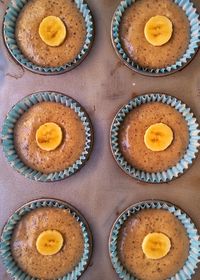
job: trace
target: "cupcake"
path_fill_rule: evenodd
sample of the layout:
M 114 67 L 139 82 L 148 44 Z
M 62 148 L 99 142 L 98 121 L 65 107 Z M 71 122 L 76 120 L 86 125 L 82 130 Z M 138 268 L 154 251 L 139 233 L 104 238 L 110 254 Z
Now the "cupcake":
M 187 108 L 176 99 L 169 96 L 156 94 L 151 94 L 138 97 L 132 100 L 119 111 L 113 122 L 111 130 L 111 146 L 113 154 L 120 167 L 130 175 L 141 180 L 152 182 L 162 182 L 170 180 L 175 177 L 191 164 L 193 158 L 195 158 L 195 154 L 199 145 L 199 134 L 198 125 Z M 189 153 L 193 148 L 193 154 Z M 191 128 L 195 130 L 192 133 Z M 192 125 L 195 121 L 195 126 Z M 190 160 L 188 157 L 190 154 Z
M 21 5 L 17 1 L 16 6 L 12 3 L 8 8 L 4 23 L 4 32 L 6 44 L 11 52 L 19 62 L 33 70 L 37 70 L 41 72 L 57 72 L 71 69 L 83 59 L 91 46 L 91 41 L 93 34 L 93 24 L 89 8 L 82 1 L 58 0 L 54 1 L 44 0 L 33 0 L 31 1 L 27 1 Z M 11 24 L 14 38 L 21 54 L 14 53 L 11 47 L 10 34 L 7 30 Z M 14 19 L 9 16 L 14 14 L 15 15 Z M 13 22 L 15 26 L 13 29 Z M 37 66 L 41 68 L 36 68 Z
M 185 153 L 189 142 L 189 132 L 186 121 L 178 111 L 169 105 L 157 102 L 143 104 L 136 108 L 128 114 L 121 126 L 119 133 L 119 147 L 126 161 L 137 169 L 149 172 L 161 172 L 177 164 Z
M 166 202 L 152 201 L 145 201 L 132 206 L 123 212 L 116 221 L 111 231 L 109 247 L 112 263 L 116 271 L 119 275 L 120 279 L 150 280 L 177 279 L 191 279 L 199 259 L 200 254 L 199 247 L 199 237 L 194 225 L 184 212 L 176 207 Z
M 200 23 L 196 11 L 191 3 L 186 7 L 186 1 L 178 1 L 168 0 L 164 1 L 160 0 L 157 1 L 145 0 L 139 1 L 122 1 L 119 6 L 113 19 L 112 33 L 114 46 L 121 58 L 123 58 L 128 65 L 145 73 L 154 73 L 165 74 L 182 66 L 194 55 L 194 49 L 198 49 L 198 42 L 200 42 Z
M 3 142 L 4 148 L 7 158 L 11 148 L 16 155 L 17 159 L 14 159 L 14 165 L 20 173 L 24 173 L 24 167 L 28 167 L 25 176 L 37 180 L 40 173 L 40 180 L 54 180 L 64 178 L 75 172 L 84 164 L 88 157 L 91 149 L 92 139 L 90 121 L 85 113 L 76 102 L 67 97 L 57 93 L 43 93 L 34 94 L 26 98 L 17 104 L 10 112 L 4 124 L 3 133 Z M 8 133 L 7 129 L 11 121 L 10 116 L 15 112 L 17 116 L 12 122 L 14 122 L 14 126 L 11 132 Z M 9 137 L 12 137 L 12 148 L 7 146 Z M 22 113 L 20 109 L 27 104 L 27 100 L 31 102 Z M 22 168 L 18 169 L 17 164 L 17 160 L 24 164 Z
M 64 202 L 50 199 L 43 199 L 30 202 L 15 212 L 15 213 L 8 221 L 3 230 L 1 241 L 1 255 L 6 266 L 12 276 L 18 275 L 18 279 L 22 279 L 19 277 L 31 277 L 35 279 L 71 279 L 73 274 L 73 279 L 78 279 L 88 265 L 91 253 L 91 238 L 88 226 L 83 217 L 71 206 Z M 4 238 L 9 231 L 10 236 L 9 240 Z M 9 262 L 7 259 L 7 254 L 9 250 Z M 9 249 L 5 245 L 9 243 Z

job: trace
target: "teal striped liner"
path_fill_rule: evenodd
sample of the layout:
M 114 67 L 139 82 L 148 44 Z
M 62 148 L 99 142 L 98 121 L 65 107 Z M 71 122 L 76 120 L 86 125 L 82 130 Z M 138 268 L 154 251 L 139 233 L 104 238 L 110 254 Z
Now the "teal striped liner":
M 55 208 L 66 209 L 79 223 L 82 230 L 84 241 L 84 250 L 83 255 L 79 263 L 75 267 L 73 271 L 62 277 L 56 280 L 77 280 L 83 273 L 86 269 L 89 263 L 91 257 L 92 251 L 92 239 L 89 227 L 86 221 L 83 217 L 74 207 L 67 203 L 59 200 L 51 199 L 39 199 L 30 202 L 26 204 L 19 209 L 15 211 L 15 213 L 11 216 L 6 224 L 3 229 L 1 237 L 0 246 L 0 255 L 2 259 L 3 263 L 11 277 L 16 280 L 40 280 L 37 278 L 35 278 L 22 271 L 13 258 L 11 250 L 11 242 L 12 236 L 15 226 L 20 220 L 23 216 L 32 211 L 39 208 Z
M 200 237 L 194 224 L 188 215 L 176 206 L 164 201 L 143 201 L 135 204 L 129 207 L 118 217 L 113 226 L 110 234 L 109 243 L 109 252 L 112 264 L 114 268 L 120 279 L 127 280 L 140 280 L 134 276 L 127 271 L 120 261 L 118 254 L 117 246 L 119 235 L 120 230 L 126 220 L 130 217 L 144 209 L 163 209 L 173 214 L 184 226 L 188 236 L 190 242 L 190 246 L 188 258 L 181 270 L 177 272 L 174 276 L 165 280 L 187 280 L 192 279 L 192 275 L 194 275 L 197 265 L 200 261 Z
M 176 98 L 165 94 L 157 93 L 151 93 L 149 94 L 141 95 L 129 101 L 129 103 L 123 106 L 119 111 L 115 117 L 111 126 L 111 132 L 110 139 L 112 152 L 115 159 L 118 164 L 127 174 L 136 179 L 149 183 L 158 183 L 167 182 L 178 177 L 185 172 L 193 162 L 196 157 L 197 152 L 200 145 L 200 132 L 198 122 L 189 108 L 179 100 Z M 189 143 L 187 149 L 185 153 L 178 163 L 174 166 L 162 172 L 158 172 L 152 173 L 139 170 L 128 164 L 128 163 L 124 158 L 120 150 L 118 140 L 118 135 L 120 127 L 128 113 L 133 110 L 137 107 L 141 105 L 150 102 L 158 102 L 170 105 L 172 107 L 178 111 L 182 115 L 186 122 L 188 127 L 189 133 Z
M 37 181 L 43 182 L 56 181 L 64 179 L 75 173 L 85 164 L 89 157 L 92 149 L 93 142 L 93 138 L 92 125 L 89 118 L 87 114 L 78 102 L 71 98 L 67 96 L 60 93 L 47 91 L 49 92 L 38 92 L 26 97 L 17 103 L 10 111 L 7 115 L 3 125 L 2 134 L 3 151 L 10 165 L 21 174 L 30 179 Z M 46 174 L 39 172 L 30 168 L 23 163 L 19 157 L 15 149 L 14 142 L 14 128 L 15 124 L 22 114 L 30 108 L 36 104 L 44 101 L 60 103 L 67 107 L 71 108 L 78 115 L 84 126 L 86 138 L 85 142 L 85 146 L 83 151 L 79 159 L 71 166 L 63 170 L 63 171 Z
M 86 27 L 86 36 L 84 44 L 80 52 L 77 56 L 72 62 L 62 65 L 58 67 L 42 67 L 33 63 L 26 58 L 22 53 L 18 47 L 15 36 L 15 27 L 17 19 L 21 11 L 28 1 L 29 0 L 11 0 L 8 5 L 4 19 L 3 28 L 4 39 L 7 47 L 9 51 L 13 57 L 18 62 L 24 67 L 34 72 L 42 74 L 57 74 L 72 70 L 74 68 L 82 62 L 87 55 L 92 45 L 94 37 L 94 24 L 91 12 L 88 6 L 84 0 L 74 0 L 75 3 L 78 9 L 82 14 L 84 18 Z
M 200 44 L 200 22 L 199 15 L 191 0 L 172 0 L 185 12 L 190 24 L 190 40 L 188 46 L 188 48 L 182 57 L 178 60 L 177 60 L 175 64 L 168 66 L 164 68 L 156 69 L 151 69 L 142 67 L 136 63 L 127 55 L 122 46 L 120 38 L 120 32 L 119 32 L 121 20 L 126 9 L 132 5 L 139 0 L 122 0 L 116 10 L 114 14 L 112 22 L 111 31 L 112 42 L 115 49 L 118 55 L 123 62 L 130 68 L 138 73 L 150 76 L 157 76 L 168 75 L 177 71 L 181 69 L 187 65 L 192 59 L 196 53 Z

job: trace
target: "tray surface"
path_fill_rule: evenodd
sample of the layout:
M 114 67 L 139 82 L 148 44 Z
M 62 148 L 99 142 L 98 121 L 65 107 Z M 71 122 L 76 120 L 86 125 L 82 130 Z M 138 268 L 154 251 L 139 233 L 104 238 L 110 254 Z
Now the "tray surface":
M 9 216 L 19 207 L 29 201 L 43 197 L 50 197 L 67 201 L 79 209 L 89 223 L 94 239 L 93 254 L 90 265 L 80 280 L 117 280 L 118 278 L 113 269 L 109 259 L 108 240 L 111 226 L 121 211 L 129 206 L 142 200 L 155 199 L 168 201 L 180 207 L 191 217 L 197 228 L 200 232 L 200 220 L 199 216 L 200 206 L 200 155 L 194 164 L 183 176 L 167 184 L 148 184 L 136 181 L 125 174 L 117 165 L 112 156 L 109 143 L 109 132 L 113 118 L 122 105 L 127 103 L 130 99 L 138 95 L 149 92 L 164 92 L 180 99 L 190 107 L 200 123 L 200 51 L 188 66 L 181 71 L 166 77 L 145 77 L 133 72 L 120 62 L 113 49 L 110 38 L 111 19 L 116 8 L 119 4 L 119 0 L 87 0 L 95 19 L 96 35 L 93 48 L 85 61 L 72 71 L 58 76 L 42 76 L 23 69 L 20 65 L 16 64 L 8 52 L 2 40 L 2 32 L 0 36 L 0 132 L 5 117 L 10 108 L 26 95 L 43 90 L 50 90 L 62 92 L 69 95 L 78 101 L 88 113 L 94 126 L 95 137 L 94 148 L 87 165 L 76 174 L 66 180 L 50 184 L 35 182 L 27 179 L 16 172 L 8 165 L 3 154 L 2 145 L 0 145 L 0 232 Z M 1 31 L 3 17 L 8 0 L 0 1 L 0 25 Z M 0 260 L 0 280 L 10 280 L 10 279 Z M 191 280 L 200 280 L 200 265 L 193 279 Z M 193 0 L 195 5 L 200 13 L 200 0 Z

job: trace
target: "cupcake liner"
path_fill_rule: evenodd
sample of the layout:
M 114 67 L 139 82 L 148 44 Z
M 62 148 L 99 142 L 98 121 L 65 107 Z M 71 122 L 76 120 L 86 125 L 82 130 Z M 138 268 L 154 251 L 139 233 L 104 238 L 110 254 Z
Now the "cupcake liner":
M 24 67 L 33 72 L 44 74 L 59 74 L 71 70 L 81 63 L 87 55 L 92 45 L 94 37 L 94 24 L 91 12 L 88 6 L 85 2 L 85 0 L 74 0 L 75 3 L 78 9 L 84 17 L 86 28 L 86 36 L 84 44 L 80 52 L 72 62 L 62 65 L 58 67 L 43 67 L 39 65 L 34 64 L 23 55 L 21 51 L 18 47 L 17 42 L 15 38 L 15 27 L 17 19 L 23 7 L 27 4 L 28 0 L 11 0 L 7 8 L 6 13 L 4 17 L 3 29 L 4 39 L 6 45 L 9 51 L 13 57 L 18 62 Z
M 109 241 L 109 251 L 112 264 L 114 268 L 120 279 L 128 280 L 139 280 L 139 279 L 130 274 L 125 268 L 120 261 L 117 250 L 117 244 L 120 230 L 125 221 L 131 216 L 135 214 L 144 209 L 163 209 L 168 211 L 174 215 L 184 226 L 188 236 L 190 242 L 190 246 L 188 258 L 181 270 L 177 272 L 174 276 L 167 280 L 189 280 L 195 272 L 197 265 L 200 261 L 200 237 L 194 224 L 191 220 L 189 216 L 176 206 L 164 201 L 160 201 L 154 200 L 156 201 L 146 201 L 140 202 L 131 206 L 124 211 L 117 219 L 114 224 L 111 231 Z
M 138 0 L 125 0 L 121 1 L 114 14 L 112 22 L 111 31 L 112 42 L 117 54 L 124 63 L 130 68 L 138 73 L 150 76 L 162 76 L 171 74 L 181 69 L 187 65 L 192 59 L 196 53 L 198 49 L 200 42 L 200 22 L 199 15 L 196 9 L 193 4 L 191 0 L 173 0 L 173 2 L 177 4 L 185 13 L 189 21 L 190 25 L 190 40 L 186 51 L 181 58 L 176 61 L 176 63 L 171 65 L 164 68 L 154 68 L 154 69 L 142 67 L 129 57 L 124 50 L 121 43 L 119 31 L 121 21 L 123 14 L 127 8 L 133 4 Z
M 38 92 L 26 97 L 17 103 L 10 111 L 7 115 L 3 125 L 2 134 L 2 138 L 3 150 L 6 157 L 10 165 L 21 174 L 30 179 L 41 182 L 56 181 L 64 179 L 77 172 L 85 163 L 88 159 L 92 149 L 93 139 L 92 125 L 86 113 L 79 103 L 73 99 L 67 96 L 60 93 L 54 92 Z M 25 112 L 34 105 L 41 102 L 45 102 L 46 101 L 60 103 L 70 108 L 75 111 L 84 125 L 86 138 L 85 142 L 85 146 L 83 151 L 78 160 L 72 165 L 62 171 L 54 172 L 47 174 L 42 173 L 27 166 L 22 162 L 17 153 L 15 149 L 14 142 L 14 128 L 15 124 L 20 117 Z
M 159 183 L 171 181 L 172 179 L 176 178 L 185 172 L 193 162 L 196 157 L 196 154 L 200 145 L 200 133 L 199 126 L 196 119 L 190 109 L 186 105 L 176 98 L 165 94 L 156 93 L 152 93 L 139 96 L 129 101 L 129 103 L 121 108 L 115 117 L 112 124 L 111 129 L 111 134 L 110 138 L 111 144 L 111 149 L 114 157 L 118 164 L 127 174 L 136 179 L 149 183 Z M 120 127 L 124 120 L 127 114 L 135 108 L 145 103 L 149 103 L 150 102 L 158 102 L 170 105 L 172 107 L 178 111 L 182 115 L 186 122 L 188 127 L 189 133 L 189 141 L 187 149 L 185 153 L 178 163 L 170 168 L 161 172 L 152 172 L 152 173 L 139 170 L 131 166 L 124 158 L 120 150 L 118 140 L 118 135 Z
M 17 264 L 14 259 L 12 255 L 11 248 L 11 241 L 14 228 L 16 224 L 20 221 L 23 216 L 32 211 L 36 209 L 45 207 L 54 208 L 67 209 L 70 214 L 78 221 L 82 230 L 84 241 L 84 250 L 83 255 L 80 261 L 71 272 L 62 277 L 59 278 L 59 280 L 75 280 L 79 278 L 88 266 L 90 259 L 92 251 L 92 240 L 91 235 L 88 224 L 81 214 L 77 211 L 74 207 L 67 203 L 59 200 L 51 199 L 38 199 L 40 200 L 35 200 L 28 203 L 23 206 L 19 209 L 15 211 L 15 213 L 11 216 L 6 224 L 3 229 L 1 237 L 0 248 L 0 253 L 3 263 L 11 277 L 16 280 L 20 280 L 24 279 L 28 280 L 37 280 L 37 278 L 32 277 L 23 271 L 21 269 Z

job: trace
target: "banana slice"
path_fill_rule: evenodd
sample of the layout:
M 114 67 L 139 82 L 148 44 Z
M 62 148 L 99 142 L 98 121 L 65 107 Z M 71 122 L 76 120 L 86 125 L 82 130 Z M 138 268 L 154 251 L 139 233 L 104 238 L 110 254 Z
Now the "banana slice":
M 42 150 L 49 151 L 55 150 L 60 144 L 62 140 L 62 131 L 60 127 L 56 124 L 52 122 L 50 122 L 42 125 L 37 129 L 36 134 L 36 140 L 37 144 Z
M 55 230 L 45 230 L 47 231 L 43 231 L 38 237 L 36 242 L 36 246 L 37 250 L 41 255 L 48 256 L 53 255 L 59 252 L 61 249 L 63 245 L 63 238 L 60 232 L 59 232 Z
M 62 44 L 66 37 L 66 29 L 65 25 L 62 20 L 58 17 L 54 16 L 46 16 L 42 21 L 39 26 L 39 34 L 43 42 L 48 45 L 54 47 L 58 46 Z
M 158 123 L 151 125 L 146 131 L 144 136 L 144 140 L 146 147 L 152 151 L 163 151 L 169 147 L 173 140 L 173 132 L 171 128 L 165 124 L 163 123 Z
M 147 23 L 146 23 L 144 31 L 145 37 L 148 42 L 154 46 L 161 46 L 167 43 L 170 39 L 172 35 L 173 29 L 172 22 L 167 18 L 168 17 L 156 15 L 158 16 L 151 17 Z
M 148 233 L 150 234 L 146 235 L 144 239 L 142 244 L 142 248 L 143 252 L 148 259 L 154 259 L 154 260 L 162 258 L 167 255 L 170 250 L 171 246 L 171 244 L 170 240 L 165 234 L 161 233 Z

